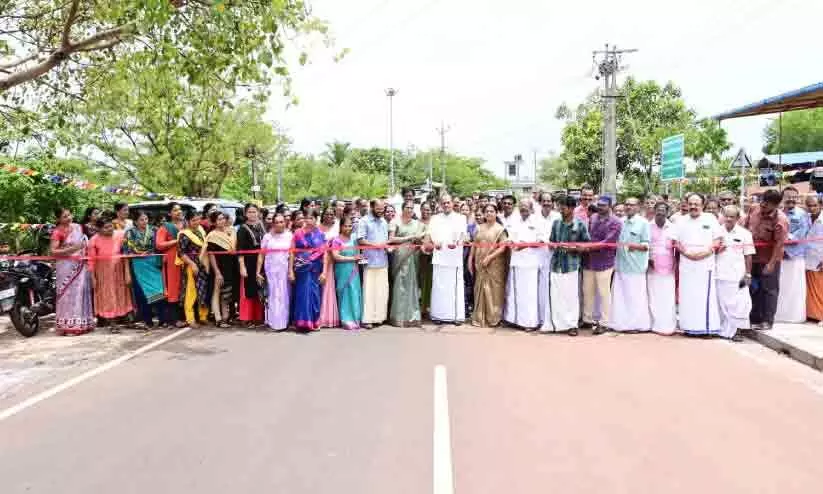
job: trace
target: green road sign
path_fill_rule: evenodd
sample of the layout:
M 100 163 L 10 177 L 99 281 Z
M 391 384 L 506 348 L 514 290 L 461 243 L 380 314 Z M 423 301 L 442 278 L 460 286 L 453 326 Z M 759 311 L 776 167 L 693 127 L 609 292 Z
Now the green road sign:
M 685 146 L 684 135 L 680 134 L 663 139 L 662 143 L 661 166 L 660 170 L 661 176 L 661 180 L 665 181 L 676 179 L 680 179 L 684 177 L 684 166 L 683 162 Z

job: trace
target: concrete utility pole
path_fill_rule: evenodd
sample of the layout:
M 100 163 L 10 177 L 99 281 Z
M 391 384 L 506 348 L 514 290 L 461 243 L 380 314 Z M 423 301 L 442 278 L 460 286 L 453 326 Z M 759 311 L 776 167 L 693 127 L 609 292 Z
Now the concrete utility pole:
M 450 126 L 446 127 L 443 121 L 441 119 L 441 124 L 439 128 L 435 129 L 440 136 L 441 145 L 440 146 L 440 162 L 442 178 L 442 183 L 445 188 L 446 182 L 446 172 L 444 155 L 445 153 L 445 134 L 452 129 Z
M 399 90 L 394 88 L 386 88 L 385 93 L 389 100 L 389 136 L 390 158 L 390 173 L 389 196 L 392 197 L 395 192 L 395 177 L 393 149 L 393 97 L 398 94 Z
M 601 187 L 601 193 L 616 197 L 617 192 L 616 179 L 617 174 L 616 163 L 616 98 L 618 98 L 617 89 L 617 74 L 621 69 L 620 63 L 623 54 L 636 52 L 636 49 L 619 49 L 606 43 L 604 51 L 593 51 L 593 63 L 597 69 L 596 79 L 603 79 L 605 91 L 603 95 L 605 108 L 604 115 L 604 168 Z M 598 55 L 601 55 L 601 60 L 597 60 Z

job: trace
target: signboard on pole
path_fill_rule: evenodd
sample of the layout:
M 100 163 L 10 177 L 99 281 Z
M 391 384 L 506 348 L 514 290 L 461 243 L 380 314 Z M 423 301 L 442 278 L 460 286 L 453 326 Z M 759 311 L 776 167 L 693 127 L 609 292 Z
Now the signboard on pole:
M 683 134 L 680 134 L 663 139 L 662 144 L 661 163 L 660 172 L 662 181 L 666 181 L 684 178 L 685 172 L 683 160 L 685 153 L 685 138 Z
M 731 168 L 751 168 L 752 164 L 751 160 L 747 155 L 744 148 L 740 148 L 736 156 L 730 165 Z

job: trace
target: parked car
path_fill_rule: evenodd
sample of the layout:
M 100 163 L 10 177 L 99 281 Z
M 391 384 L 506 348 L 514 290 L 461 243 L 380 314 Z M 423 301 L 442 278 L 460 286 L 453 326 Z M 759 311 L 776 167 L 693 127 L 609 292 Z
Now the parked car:
M 169 211 L 169 204 L 173 202 L 180 204 L 184 211 L 195 210 L 202 212 L 204 207 L 210 203 L 215 204 L 220 210 L 228 215 L 232 225 L 237 217 L 242 216 L 243 204 L 235 201 L 219 199 L 196 199 L 194 200 L 182 200 L 172 201 L 168 200 L 160 201 L 148 201 L 129 204 L 130 211 L 133 217 L 139 212 L 146 212 L 152 220 L 161 215 L 168 215 Z

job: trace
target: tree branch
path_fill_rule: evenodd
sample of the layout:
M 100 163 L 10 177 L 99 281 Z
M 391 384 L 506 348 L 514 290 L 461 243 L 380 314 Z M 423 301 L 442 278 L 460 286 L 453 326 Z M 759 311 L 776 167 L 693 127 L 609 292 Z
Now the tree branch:
M 67 50 L 70 46 L 70 35 L 71 29 L 74 24 L 77 17 L 77 13 L 79 4 L 79 0 L 73 0 L 71 4 L 63 27 L 61 41 L 61 50 Z
M 128 24 L 100 32 L 76 43 L 54 50 L 44 60 L 29 68 L 0 79 L 0 94 L 12 87 L 40 77 L 59 65 L 73 53 L 79 51 L 92 51 L 111 47 L 121 42 L 124 35 L 133 32 L 134 24 Z M 12 62 L 12 66 L 21 65 L 26 62 Z

